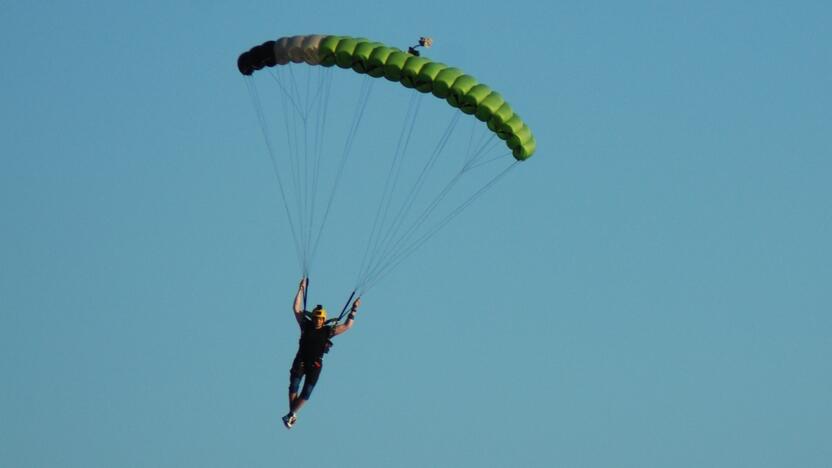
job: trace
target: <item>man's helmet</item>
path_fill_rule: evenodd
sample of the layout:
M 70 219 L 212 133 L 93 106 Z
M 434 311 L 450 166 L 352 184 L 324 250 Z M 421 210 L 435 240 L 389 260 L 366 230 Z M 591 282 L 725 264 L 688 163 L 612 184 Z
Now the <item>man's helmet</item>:
M 326 310 L 323 306 L 319 304 L 313 309 L 312 314 L 312 318 L 315 319 L 320 317 L 326 320 L 327 314 Z

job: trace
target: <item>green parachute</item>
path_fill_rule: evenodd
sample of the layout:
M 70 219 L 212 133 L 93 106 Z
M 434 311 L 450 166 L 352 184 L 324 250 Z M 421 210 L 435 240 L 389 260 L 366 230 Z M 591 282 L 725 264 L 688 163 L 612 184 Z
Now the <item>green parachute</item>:
M 533 155 L 537 146 L 532 131 L 500 94 L 463 71 L 420 55 L 416 47 L 431 47 L 432 39 L 421 37 L 418 45 L 405 51 L 363 38 L 329 35 L 298 35 L 265 42 L 240 54 L 236 65 L 249 91 L 271 161 L 302 277 L 310 277 L 326 224 L 349 222 L 350 229 L 337 232 L 343 243 L 358 246 L 337 253 L 339 265 L 357 270 L 351 299 L 364 294 L 515 167 Z M 400 83 L 406 90 L 379 85 L 382 99 L 365 113 L 375 83 L 386 81 Z M 349 192 L 338 191 L 344 179 L 358 181 Z M 373 133 L 358 139 L 362 122 Z M 399 111 L 403 113 L 398 138 L 394 130 Z M 421 103 L 425 103 L 427 118 L 419 119 Z M 352 148 L 357 141 L 358 160 L 351 160 Z M 363 76 L 335 72 L 339 69 L 350 69 Z M 471 132 L 456 127 L 463 120 Z M 433 97 L 446 101 L 453 109 L 449 109 Z M 351 92 L 353 84 L 359 89 L 355 97 Z M 449 114 L 447 125 L 443 124 L 445 111 Z
M 298 35 L 265 42 L 240 55 L 237 63 L 239 71 L 244 75 L 250 75 L 259 69 L 292 63 L 303 63 L 327 67 L 336 66 L 378 78 L 382 77 L 423 93 L 431 93 L 438 98 L 446 100 L 449 105 L 486 123 L 489 129 L 506 142 L 514 157 L 521 161 L 530 158 L 536 149 L 535 138 L 529 128 L 499 93 L 459 69 L 376 42 L 367 39 L 332 35 Z

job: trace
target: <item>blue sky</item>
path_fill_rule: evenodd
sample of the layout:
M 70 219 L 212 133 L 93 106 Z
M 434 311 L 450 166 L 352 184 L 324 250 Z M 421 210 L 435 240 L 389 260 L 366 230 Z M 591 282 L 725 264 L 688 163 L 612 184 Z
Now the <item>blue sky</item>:
M 459 2 L 241 3 L 17 2 L 0 6 L 0 123 L 0 373 L 0 466 L 306 466 L 822 467 L 831 460 L 832 408 L 830 264 L 832 135 L 830 8 L 825 2 L 695 2 Z M 362 36 L 404 47 L 423 34 L 436 39 L 430 57 L 461 67 L 502 92 L 535 132 L 539 150 L 367 294 L 355 329 L 338 338 L 314 395 L 291 432 L 282 428 L 288 370 L 298 335 L 289 307 L 300 275 L 276 186 L 246 87 L 234 64 L 239 53 L 270 38 L 318 32 Z M 348 202 L 385 176 L 381 168 L 353 178 L 313 273 L 312 300 L 338 308 L 352 285 L 348 258 L 365 228 Z M 379 82 L 374 116 L 403 112 L 384 96 L 391 84 Z M 372 131 L 393 138 L 397 127 L 381 125 Z

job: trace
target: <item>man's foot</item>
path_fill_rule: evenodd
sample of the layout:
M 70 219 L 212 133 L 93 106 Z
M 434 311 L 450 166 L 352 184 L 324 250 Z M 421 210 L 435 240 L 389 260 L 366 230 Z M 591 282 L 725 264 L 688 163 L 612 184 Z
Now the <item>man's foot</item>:
M 284 425 L 287 429 L 291 429 L 292 425 L 293 426 L 297 419 L 295 415 L 291 413 L 288 413 L 288 414 L 282 417 L 282 420 Z

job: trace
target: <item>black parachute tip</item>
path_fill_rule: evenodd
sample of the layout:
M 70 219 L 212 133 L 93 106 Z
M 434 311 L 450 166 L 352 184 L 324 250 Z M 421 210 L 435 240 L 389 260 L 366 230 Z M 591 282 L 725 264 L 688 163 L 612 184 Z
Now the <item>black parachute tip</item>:
M 277 61 L 274 52 L 274 47 L 275 41 L 267 41 L 262 44 L 254 47 L 248 51 L 243 53 L 238 57 L 237 66 L 241 74 L 248 76 L 253 74 L 257 70 L 267 67 L 272 67 L 276 65 Z
M 246 76 L 252 75 L 255 70 L 251 63 L 250 52 L 244 52 L 238 57 L 237 64 L 238 69 L 240 73 Z

